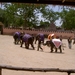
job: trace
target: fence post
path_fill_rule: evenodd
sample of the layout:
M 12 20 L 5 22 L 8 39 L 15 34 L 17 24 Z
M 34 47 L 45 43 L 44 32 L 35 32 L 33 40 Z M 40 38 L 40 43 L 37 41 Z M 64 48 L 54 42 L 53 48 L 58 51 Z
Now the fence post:
M 0 75 L 2 75 L 2 71 L 1 73 L 2 69 L 0 67 Z
M 72 74 L 69 72 L 68 72 L 68 75 Z

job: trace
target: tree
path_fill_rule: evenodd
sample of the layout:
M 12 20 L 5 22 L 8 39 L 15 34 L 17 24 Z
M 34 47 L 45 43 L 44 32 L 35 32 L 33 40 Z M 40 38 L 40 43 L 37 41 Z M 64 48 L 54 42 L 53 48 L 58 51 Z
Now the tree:
M 46 8 L 40 11 L 43 13 L 42 16 L 45 20 L 43 21 L 46 22 L 46 21 L 50 23 L 55 23 L 55 22 L 59 17 L 58 12 L 54 12 L 51 8 L 50 10 L 50 5 L 46 6 L 48 7 L 44 7 Z M 50 24 L 49 23 L 49 25 L 50 25 Z
M 75 16 L 74 18 L 75 14 L 75 12 L 74 14 L 75 10 L 70 8 L 68 9 L 63 8 L 63 10 L 60 14 L 60 16 L 62 20 L 63 23 L 62 26 L 64 29 L 69 30 L 75 29 Z
M 38 5 L 37 4 L 20 3 L 20 4 L 16 4 L 16 3 L 10 3 L 10 4 L 8 4 L 6 3 L 6 4 L 4 4 L 5 9 L 4 10 L 5 10 L 6 15 L 8 22 L 9 25 L 12 24 L 14 26 L 17 26 L 20 25 L 20 26 L 23 25 L 23 27 L 34 27 L 35 25 L 37 25 L 38 21 L 37 19 L 38 19 L 38 16 L 35 14 L 40 13 L 40 9 L 41 9 L 45 7 L 45 5 L 39 4 Z M 19 22 L 19 19 L 21 22 Z M 17 25 L 17 24 L 19 24 Z M 20 24 L 22 24 L 20 25 Z

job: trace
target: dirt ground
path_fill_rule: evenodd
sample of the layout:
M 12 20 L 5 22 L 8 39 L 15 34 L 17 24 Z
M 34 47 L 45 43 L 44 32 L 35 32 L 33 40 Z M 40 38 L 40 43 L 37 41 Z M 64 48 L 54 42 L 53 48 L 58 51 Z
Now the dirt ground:
M 29 50 L 25 49 L 24 44 L 22 48 L 21 49 L 20 45 L 16 45 L 12 42 L 14 41 L 12 36 L 4 35 L 0 35 L 0 65 L 6 65 L 13 66 L 18 67 L 16 66 L 20 67 L 24 67 L 39 68 L 53 68 L 68 69 L 75 69 L 75 45 L 72 44 L 72 49 L 69 49 L 68 46 L 66 38 L 65 40 L 64 38 L 62 42 L 66 45 L 66 46 L 63 51 L 63 53 L 59 53 L 59 51 L 58 49 L 58 53 L 52 52 L 54 53 L 50 53 L 50 48 L 46 46 L 42 46 L 44 50 L 43 53 L 40 49 L 40 51 L 37 51 L 37 44 L 33 45 L 35 46 L 35 50 L 30 50 L 32 49 Z M 58 72 L 45 72 L 47 73 L 43 72 L 31 72 L 27 71 L 29 72 L 25 71 L 15 71 L 4 69 L 2 71 L 2 75 L 67 75 L 69 74 L 62 72 L 64 73 Z M 73 75 L 75 75 L 75 73 L 70 74 Z M 31 48 L 31 46 L 29 47 Z

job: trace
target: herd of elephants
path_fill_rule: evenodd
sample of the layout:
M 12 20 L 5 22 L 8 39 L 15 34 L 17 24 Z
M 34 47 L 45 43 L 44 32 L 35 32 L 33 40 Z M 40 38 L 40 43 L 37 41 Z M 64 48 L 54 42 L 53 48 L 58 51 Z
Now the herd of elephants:
M 54 35 L 56 34 L 50 34 L 49 33 L 48 38 L 45 42 L 45 35 L 43 33 L 39 33 L 34 36 L 34 35 L 28 33 L 20 32 L 15 32 L 13 35 L 14 40 L 14 44 L 19 44 L 20 42 L 20 47 L 24 46 L 22 45 L 25 44 L 25 48 L 28 49 L 29 49 L 29 45 L 31 45 L 32 49 L 35 50 L 34 44 L 36 44 L 37 40 L 38 42 L 37 50 L 39 50 L 39 47 L 43 52 L 42 46 L 41 48 L 41 44 L 45 46 L 49 46 L 51 51 L 49 52 L 53 52 L 54 49 L 56 53 L 59 48 L 61 54 L 62 52 L 62 48 L 61 50 L 62 42 L 62 38 L 59 38 L 61 37 Z M 34 42 L 35 42 L 36 43 L 34 43 Z

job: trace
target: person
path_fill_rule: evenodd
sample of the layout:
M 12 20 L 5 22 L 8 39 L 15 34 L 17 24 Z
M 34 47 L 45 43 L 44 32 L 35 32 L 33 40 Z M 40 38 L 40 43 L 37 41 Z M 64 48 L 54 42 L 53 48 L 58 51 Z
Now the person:
M 71 42 L 72 44 L 72 38 L 70 36 L 68 39 L 68 46 L 70 50 L 72 47 Z
M 39 47 L 43 52 L 43 48 L 41 46 L 41 38 L 39 34 L 38 39 L 38 44 L 37 51 L 39 51 Z

